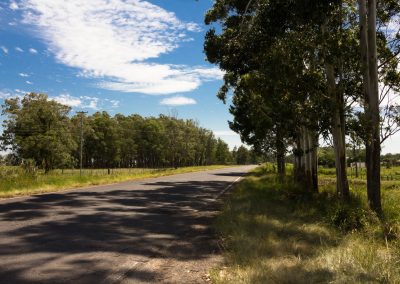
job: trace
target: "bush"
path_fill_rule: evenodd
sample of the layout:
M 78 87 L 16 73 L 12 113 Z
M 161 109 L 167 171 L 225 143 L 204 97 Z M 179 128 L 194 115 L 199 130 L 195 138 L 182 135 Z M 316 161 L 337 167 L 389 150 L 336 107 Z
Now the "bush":
M 339 228 L 340 230 L 344 232 L 357 231 L 363 228 L 366 222 L 366 212 L 364 209 L 355 207 L 353 208 L 350 204 L 345 204 L 337 203 L 328 213 L 328 218 L 330 223 L 335 226 Z

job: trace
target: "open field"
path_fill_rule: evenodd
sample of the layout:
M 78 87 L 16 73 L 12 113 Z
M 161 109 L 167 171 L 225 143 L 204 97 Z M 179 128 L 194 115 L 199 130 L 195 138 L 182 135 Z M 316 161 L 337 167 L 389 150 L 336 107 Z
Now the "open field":
M 387 180 L 395 180 L 400 181 L 400 167 L 395 167 L 387 168 L 382 166 L 381 169 L 381 179 L 382 181 Z M 319 175 L 322 177 L 335 177 L 335 168 L 319 168 Z M 358 179 L 363 180 L 367 179 L 366 178 L 366 170 L 367 169 L 363 168 L 358 170 Z M 348 168 L 347 171 L 348 176 L 351 180 L 356 178 L 356 173 L 355 168 Z
M 4 198 L 41 193 L 56 191 L 72 188 L 95 185 L 106 184 L 121 182 L 130 180 L 157 177 L 176 174 L 216 169 L 230 167 L 226 165 L 213 165 L 209 166 L 186 167 L 175 169 L 168 168 L 160 169 L 147 169 L 141 168 L 119 169 L 111 169 L 109 175 L 107 169 L 85 169 L 81 177 L 78 170 L 55 170 L 47 174 L 39 171 L 34 175 L 27 174 L 19 167 L 0 167 L 0 198 Z
M 221 245 L 225 251 L 226 263 L 211 272 L 214 283 L 367 283 L 400 283 L 400 181 L 382 181 L 383 205 L 390 235 L 384 236 L 381 223 L 369 210 L 366 203 L 365 180 L 350 180 L 352 199 L 348 205 L 341 205 L 334 196 L 335 188 L 334 176 L 326 172 L 320 176 L 320 195 L 311 196 L 289 182 L 283 185 L 276 182 L 275 174 L 264 167 L 258 169 L 249 177 L 240 183 L 227 201 L 223 211 L 215 224 L 221 236 Z

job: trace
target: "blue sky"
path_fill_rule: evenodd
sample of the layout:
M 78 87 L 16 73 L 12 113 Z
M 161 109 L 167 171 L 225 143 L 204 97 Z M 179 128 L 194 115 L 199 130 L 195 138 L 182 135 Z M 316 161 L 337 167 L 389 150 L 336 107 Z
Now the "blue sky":
M 41 92 L 60 102 L 71 106 L 74 111 L 84 110 L 91 112 L 106 110 L 112 114 L 119 113 L 128 114 L 137 113 L 143 116 L 157 116 L 161 113 L 167 114 L 177 110 L 179 118 L 190 118 L 198 120 L 201 126 L 213 130 L 215 134 L 225 140 L 232 147 L 241 144 L 239 136 L 229 130 L 227 121 L 232 119 L 228 111 L 228 107 L 215 97 L 221 83 L 222 71 L 206 62 L 203 47 L 204 35 L 208 28 L 203 24 L 204 13 L 212 6 L 212 0 L 150 0 L 146 1 L 136 0 L 1 0 L 0 5 L 0 103 L 7 97 L 21 95 L 27 92 Z M 400 152 L 400 133 L 385 143 L 383 152 Z
M 213 5 L 211 0 L 140 1 L 136 0 L 93 0 L 89 1 L 73 0 L 20 0 L 0 2 L 0 102 L 10 96 L 22 95 L 27 92 L 41 92 L 60 102 L 71 106 L 74 111 L 84 110 L 91 112 L 106 110 L 112 114 L 119 113 L 127 114 L 136 113 L 145 116 L 157 116 L 161 113 L 177 112 L 180 118 L 192 118 L 198 120 L 201 126 L 212 130 L 232 147 L 241 144 L 239 136 L 229 130 L 227 121 L 232 119 L 228 111 L 228 107 L 215 97 L 221 82 L 222 71 L 207 63 L 203 51 L 203 40 L 207 28 L 203 23 L 204 13 Z

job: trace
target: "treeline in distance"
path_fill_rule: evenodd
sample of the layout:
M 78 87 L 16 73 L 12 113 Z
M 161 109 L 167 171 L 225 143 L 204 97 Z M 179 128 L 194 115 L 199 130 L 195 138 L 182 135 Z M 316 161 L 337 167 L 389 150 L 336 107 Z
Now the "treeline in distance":
M 245 164 L 251 162 L 257 162 L 257 155 L 242 146 L 230 152 L 227 144 L 222 140 L 214 136 L 213 132 L 201 127 L 193 120 L 185 120 L 164 115 L 146 118 L 136 114 L 127 116 L 120 114 L 111 117 L 107 112 L 97 112 L 88 116 L 78 113 L 71 117 L 69 115 L 71 108 L 49 99 L 45 94 L 30 93 L 21 98 L 12 98 L 5 100 L 3 107 L 3 113 L 6 117 L 3 123 L 3 133 L 1 137 L 1 145 L 4 150 L 9 150 L 12 154 L 8 156 L 8 163 L 19 164 L 23 161 L 30 160 L 34 162 L 35 166 L 42 168 L 47 172 L 55 168 L 62 168 L 79 167 L 81 138 L 82 138 L 83 167 L 88 168 L 139 167 L 149 167 L 153 168 L 168 167 L 195 166 L 217 164 Z

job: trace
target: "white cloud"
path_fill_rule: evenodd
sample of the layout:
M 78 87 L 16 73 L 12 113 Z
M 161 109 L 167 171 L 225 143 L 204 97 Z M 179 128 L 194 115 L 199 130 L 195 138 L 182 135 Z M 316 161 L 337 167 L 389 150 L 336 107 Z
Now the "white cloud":
M 181 96 L 174 96 L 176 97 L 166 98 L 160 101 L 160 104 L 163 105 L 173 106 L 192 105 L 197 104 L 197 103 L 194 99 Z
M 107 103 L 107 105 L 111 104 L 111 108 L 118 108 L 120 105 L 120 101 L 116 100 L 112 100 L 106 99 L 105 100 Z
M 89 1 L 73 0 L 20 0 L 19 5 L 23 12 L 24 23 L 33 25 L 48 45 L 49 49 L 60 63 L 80 69 L 82 76 L 101 79 L 97 86 L 102 88 L 126 92 L 135 92 L 149 94 L 169 94 L 173 93 L 191 91 L 199 87 L 204 81 L 217 79 L 221 78 L 221 73 L 217 68 L 193 67 L 179 65 L 150 63 L 148 60 L 159 57 L 174 50 L 183 42 L 190 40 L 188 33 L 201 31 L 196 23 L 186 23 L 179 20 L 175 14 L 143 0 L 93 0 Z
M 13 92 L 9 90 L 5 89 L 7 90 L 2 89 L 4 90 L 0 90 L 0 99 L 18 98 L 22 98 L 24 93 L 25 94 L 28 92 L 25 92 L 22 94 L 23 91 L 16 89 L 15 92 Z
M 51 97 L 49 98 L 60 103 L 74 108 L 87 109 L 97 110 L 101 108 L 102 109 L 107 109 L 107 105 L 111 109 L 119 107 L 119 101 L 117 100 L 102 99 L 95 97 L 87 96 L 83 96 L 77 97 L 69 95 L 71 94 L 65 93 L 67 94 L 61 94 L 55 97 Z
M 5 46 L 0 46 L 0 49 L 6 54 L 8 54 L 9 51 L 8 50 Z
M 6 91 L 0 91 L 0 99 L 6 99 L 13 96 L 12 95 L 12 94 Z
M 80 98 L 78 98 L 71 96 L 68 94 L 62 94 L 60 95 L 52 98 L 52 99 L 57 102 L 61 104 L 66 105 L 72 107 L 80 107 L 82 104 L 82 102 Z
M 32 85 L 34 84 L 30 81 L 28 80 L 27 79 L 26 84 Z
M 19 76 L 22 77 L 29 77 L 29 74 L 23 73 L 19 73 Z
M 36 49 L 32 48 L 30 48 L 29 51 L 31 54 L 37 54 L 38 52 Z
M 18 10 L 19 8 L 18 4 L 14 1 L 11 1 L 9 5 L 9 8 L 12 10 Z
M 19 94 L 25 94 L 29 93 L 29 92 L 19 89 L 15 89 L 14 91 Z
M 98 108 L 99 99 L 94 97 L 90 98 L 91 97 L 83 97 L 88 100 L 88 104 L 81 107 L 86 108 L 88 108 L 96 110 L 100 108 Z
M 19 47 L 15 47 L 15 50 L 22 53 L 23 52 L 25 51 L 23 49 Z

